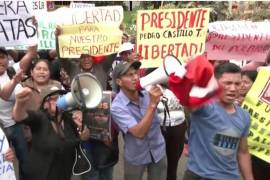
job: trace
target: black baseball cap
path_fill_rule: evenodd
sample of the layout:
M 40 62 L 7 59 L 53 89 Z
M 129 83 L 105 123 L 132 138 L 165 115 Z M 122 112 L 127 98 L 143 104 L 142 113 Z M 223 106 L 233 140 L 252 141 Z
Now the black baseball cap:
M 140 68 L 141 64 L 141 62 L 137 61 L 129 62 L 125 61 L 121 61 L 123 62 L 118 63 L 114 69 L 113 72 L 113 79 L 115 79 L 115 80 L 123 75 L 132 67 L 136 70 L 138 70 Z

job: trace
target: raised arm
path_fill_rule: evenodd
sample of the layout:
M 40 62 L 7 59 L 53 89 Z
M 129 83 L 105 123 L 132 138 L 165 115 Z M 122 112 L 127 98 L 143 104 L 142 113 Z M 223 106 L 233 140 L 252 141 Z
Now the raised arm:
M 8 81 L 2 88 L 1 86 L 1 90 L 0 97 L 4 99 L 4 100 L 8 100 L 17 84 L 24 78 L 24 74 L 22 70 L 21 70 L 17 72 L 10 81 Z
M 25 72 L 27 71 L 31 64 L 33 57 L 34 59 L 37 55 L 37 45 L 33 46 L 28 47 L 28 48 L 27 52 L 20 61 L 20 68 Z
M 19 90 L 16 94 L 16 100 L 15 105 L 13 109 L 13 116 L 14 120 L 18 122 L 23 120 L 27 118 L 28 117 L 27 110 L 27 106 L 26 104 L 30 98 L 31 98 L 33 94 L 31 89 L 27 87 Z
M 156 86 L 153 86 L 150 90 L 149 92 L 150 96 L 150 101 L 147 109 L 143 117 L 139 123 L 133 127 L 128 130 L 132 135 L 138 138 L 144 138 L 145 136 L 148 132 L 152 124 L 152 121 L 154 117 L 156 110 L 157 104 L 159 103 L 162 93 L 160 88 Z

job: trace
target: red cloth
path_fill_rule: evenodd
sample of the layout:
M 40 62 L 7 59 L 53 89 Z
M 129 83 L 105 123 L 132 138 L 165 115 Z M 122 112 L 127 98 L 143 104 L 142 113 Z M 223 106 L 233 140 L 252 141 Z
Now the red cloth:
M 214 70 L 212 64 L 207 60 L 205 56 L 198 56 L 193 60 L 189 62 L 186 66 L 186 68 L 187 72 L 186 72 L 185 76 L 192 81 L 193 81 L 194 84 L 200 87 L 206 87 L 208 82 L 212 76 L 214 72 Z
M 174 75 L 174 73 L 172 73 L 169 77 L 168 83 L 169 87 L 169 88 L 176 96 L 179 99 L 180 103 L 184 106 L 188 106 L 189 104 L 189 92 L 190 92 L 193 85 L 193 84 L 192 80 L 189 79 L 185 76 L 182 78 L 179 77 Z
M 107 56 L 105 55 L 102 55 L 98 56 L 92 56 L 93 60 L 93 62 L 96 63 L 94 64 L 99 63 L 104 60 Z
M 195 86 L 205 88 L 212 77 L 214 72 L 213 66 L 211 64 L 204 56 L 198 56 L 193 60 L 189 62 L 186 66 L 186 72 L 183 78 L 176 76 L 175 73 L 170 74 L 168 82 L 169 86 L 169 88 L 176 96 L 179 100 L 182 105 L 190 107 L 195 107 L 200 106 L 204 103 L 205 103 L 212 98 L 219 92 L 218 88 L 213 90 L 213 92 L 209 92 L 205 97 L 191 97 L 190 94 L 191 89 Z

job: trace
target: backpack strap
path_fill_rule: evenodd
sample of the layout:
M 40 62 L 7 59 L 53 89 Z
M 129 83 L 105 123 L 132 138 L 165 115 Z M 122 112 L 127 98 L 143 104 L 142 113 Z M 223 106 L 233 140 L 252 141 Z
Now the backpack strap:
M 164 96 L 162 96 L 161 101 L 164 107 L 164 117 L 162 127 L 163 130 L 166 131 L 166 126 L 167 114 L 170 119 L 170 114 L 168 104 L 168 98 Z

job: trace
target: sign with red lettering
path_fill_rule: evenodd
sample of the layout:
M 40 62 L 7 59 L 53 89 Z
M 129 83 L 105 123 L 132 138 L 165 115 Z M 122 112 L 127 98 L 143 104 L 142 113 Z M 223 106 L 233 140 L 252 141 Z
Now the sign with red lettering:
M 137 18 L 137 52 L 141 55 L 142 59 L 142 67 L 148 68 L 149 67 L 158 67 L 162 62 L 165 56 L 169 54 L 176 56 L 179 60 L 184 61 L 193 56 L 202 54 L 205 49 L 205 41 L 208 27 L 209 17 L 209 8 L 193 8 L 191 9 L 164 9 L 148 10 L 138 11 Z
M 5 46 L 28 45 L 33 45 L 37 43 L 37 38 L 36 34 L 37 34 L 36 28 L 32 23 L 32 14 L 31 16 L 32 6 L 31 1 L 15 0 L 13 1 L 0 1 L 0 38 L 1 44 L 0 46 Z
M 209 59 L 218 60 L 227 60 L 231 59 L 238 60 L 246 60 L 257 61 L 261 62 L 265 61 L 266 55 L 270 48 L 270 33 L 269 31 L 270 27 L 270 23 L 266 21 L 264 22 L 239 21 L 220 21 L 218 22 L 214 22 L 209 24 L 209 33 L 207 38 L 206 47 L 207 55 Z

